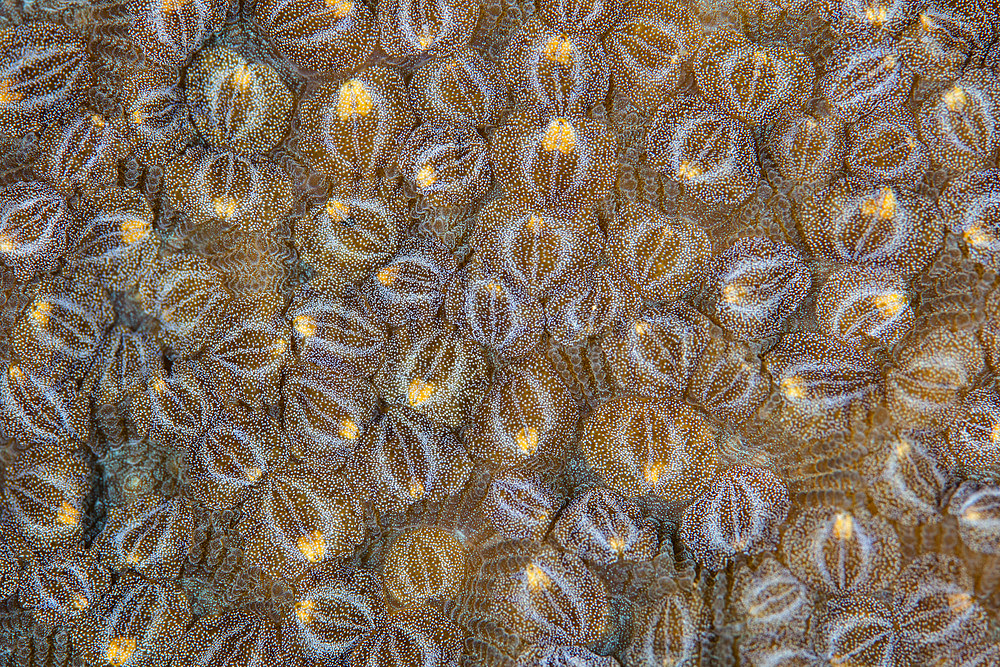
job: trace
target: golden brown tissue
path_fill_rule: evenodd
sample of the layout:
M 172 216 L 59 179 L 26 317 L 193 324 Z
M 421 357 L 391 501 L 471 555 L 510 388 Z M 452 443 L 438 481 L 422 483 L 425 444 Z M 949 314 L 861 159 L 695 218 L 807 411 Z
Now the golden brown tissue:
M 0 667 L 989 667 L 1000 663 L 1000 0 L 0 0 Z

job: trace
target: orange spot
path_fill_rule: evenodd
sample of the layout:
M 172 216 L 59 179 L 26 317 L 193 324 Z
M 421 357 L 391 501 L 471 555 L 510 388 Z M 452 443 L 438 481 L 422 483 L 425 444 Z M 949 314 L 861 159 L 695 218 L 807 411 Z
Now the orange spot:
M 1000 422 L 995 422 L 992 427 L 990 438 L 991 442 L 995 444 L 1000 440 Z
M 339 432 L 340 437 L 350 440 L 356 440 L 359 436 L 360 432 L 358 427 L 353 420 L 348 419 L 341 420 Z
M 140 562 L 141 559 L 139 555 L 136 551 L 133 551 L 128 554 L 126 558 L 126 562 L 131 565 L 134 565 Z
M 11 365 L 8 370 L 9 379 L 19 382 L 24 379 L 24 374 L 22 370 L 16 365 Z
M 250 481 L 255 482 L 259 480 L 262 476 L 262 472 L 261 468 L 257 467 L 251 467 L 245 471 L 245 477 Z
M 362 82 L 356 79 L 351 79 L 342 84 L 339 93 L 337 108 L 337 112 L 341 121 L 346 121 L 352 118 L 366 116 L 372 111 L 374 101 Z
M 520 449 L 528 455 L 533 455 L 537 449 L 539 441 L 538 431 L 534 428 L 522 427 L 517 433 L 515 437 L 517 443 Z
M 174 13 L 191 3 L 192 0 L 163 0 L 162 9 L 164 13 Z
M 311 534 L 300 537 L 297 541 L 297 545 L 300 551 L 308 562 L 318 562 L 324 558 L 326 551 L 326 542 L 321 531 L 315 530 Z
M 909 442 L 904 440 L 900 440 L 900 441 L 896 443 L 895 452 L 897 459 L 903 459 L 909 456 L 912 448 Z
M 104 656 L 105 661 L 117 667 L 122 667 L 135 652 L 135 637 L 116 637 L 108 642 L 108 649 Z
M 250 67 L 244 64 L 234 70 L 231 76 L 231 80 L 234 87 L 244 93 L 249 88 L 252 78 Z
M 315 335 L 317 330 L 317 323 L 313 317 L 306 315 L 299 315 L 294 318 L 293 323 L 293 327 L 298 334 L 305 338 L 307 338 Z
M 130 245 L 147 237 L 151 231 L 151 224 L 143 220 L 133 219 L 123 221 L 120 225 L 120 232 L 123 243 Z
M 878 295 L 874 299 L 876 307 L 886 316 L 890 318 L 895 316 L 909 304 L 905 295 L 901 293 L 894 292 L 886 294 Z
M 73 595 L 73 605 L 75 609 L 80 610 L 87 608 L 89 605 L 89 600 L 85 596 L 78 594 Z
M 947 602 L 951 611 L 955 613 L 962 613 L 968 610 L 973 604 L 973 598 L 967 593 L 961 592 L 959 593 L 952 593 L 947 595 Z
M 101 128 L 105 127 L 106 123 L 102 116 L 94 114 L 90 117 L 92 122 L 96 127 Z
M 563 154 L 568 154 L 575 149 L 575 133 L 571 124 L 565 118 L 556 118 L 551 121 L 545 131 L 542 141 L 542 147 L 544 151 L 551 152 L 557 151 Z
M 609 545 L 620 557 L 624 555 L 624 549 L 625 545 L 623 540 L 616 535 L 609 538 Z
M 533 563 L 529 563 L 525 568 L 525 573 L 528 585 L 534 590 L 539 590 L 549 588 L 552 584 L 551 578 L 546 573 Z
M 748 289 L 743 285 L 735 283 L 727 283 L 722 290 L 722 297 L 725 302 L 731 304 L 736 304 L 741 302 L 748 297 Z
M 933 24 L 930 18 L 924 12 L 919 15 L 920 22 L 923 30 L 927 31 L 931 31 L 933 28 Z
M 530 231 L 535 232 L 541 232 L 544 228 L 544 220 L 537 215 L 532 214 L 527 218 L 526 226 Z
M 12 89 L 14 82 L 10 79 L 0 79 L 0 104 L 13 103 L 20 102 L 23 98 L 21 93 Z
M 786 398 L 794 400 L 804 399 L 806 393 L 803 378 L 796 376 L 785 378 L 779 383 L 779 387 L 782 393 Z
M 307 625 L 313 621 L 313 616 L 316 606 L 315 602 L 310 599 L 306 599 L 297 602 L 295 605 L 295 612 L 297 617 L 302 624 Z
M 349 15 L 353 9 L 353 3 L 349 0 L 325 0 L 326 6 L 330 9 L 330 13 L 336 18 L 341 19 Z
M 418 41 L 421 50 L 427 50 L 433 43 L 435 39 L 431 32 L 432 26 L 424 24 L 421 29 L 422 33 L 418 39 Z
M 376 277 L 384 286 L 391 286 L 397 277 L 400 270 L 400 266 L 388 266 L 380 270 Z
M 492 282 L 485 285 L 486 290 L 494 294 L 499 294 L 502 292 L 502 288 L 498 283 Z
M 350 213 L 349 207 L 341 201 L 332 200 L 326 204 L 325 209 L 330 219 L 334 222 L 342 223 L 347 219 Z
M 47 325 L 54 310 L 53 304 L 49 302 L 43 301 L 35 305 L 30 312 L 30 317 L 42 326 Z
M 564 35 L 551 38 L 543 49 L 543 57 L 550 61 L 562 64 L 569 64 L 572 60 L 575 49 L 574 43 Z
M 881 221 L 887 221 L 893 218 L 897 209 L 897 202 L 893 190 L 889 188 L 883 188 L 881 195 L 878 197 L 866 200 L 862 205 L 861 210 L 864 215 L 871 217 L 876 217 Z
M 683 161 L 676 171 L 676 178 L 686 180 L 690 180 L 696 178 L 704 173 L 702 169 L 696 165 L 694 165 L 687 161 Z
M 409 493 L 412 498 L 417 499 L 421 498 L 425 493 L 425 487 L 421 481 L 415 478 L 411 478 L 409 481 Z
M 141 110 L 136 110 L 132 111 L 131 118 L 133 124 L 137 125 L 141 125 L 145 121 L 145 117 Z
M 865 18 L 874 26 L 880 28 L 886 21 L 888 14 L 888 8 L 884 5 L 870 5 L 865 8 Z
M 963 108 L 968 102 L 968 94 L 957 84 L 943 94 L 942 98 L 950 112 L 956 112 Z
M 239 203 L 236 198 L 229 196 L 218 197 L 213 199 L 213 208 L 217 217 L 224 220 L 229 220 L 234 214 Z
M 413 407 L 417 407 L 428 401 L 437 387 L 432 383 L 423 381 L 419 379 L 415 379 L 411 381 L 408 390 L 408 402 Z
M 837 513 L 833 528 L 833 534 L 836 539 L 842 541 L 846 541 L 852 539 L 854 526 L 853 518 L 850 514 L 844 513 Z
M 15 242 L 10 236 L 6 235 L 0 235 L 0 252 L 9 253 L 13 252 L 15 247 Z
M 79 525 L 81 515 L 80 511 L 63 501 L 59 509 L 56 514 L 56 521 L 62 525 L 73 526 Z
M 640 320 L 635 322 L 634 326 L 634 330 L 638 336 L 644 336 L 648 333 L 649 329 L 649 324 L 644 321 Z
M 990 234 L 981 227 L 977 225 L 970 228 L 963 233 L 963 237 L 969 245 L 974 248 L 981 249 L 987 247 L 995 241 Z
M 664 465 L 660 463 L 649 464 L 645 467 L 644 474 L 645 480 L 650 487 L 655 487 L 664 469 Z
M 167 389 L 167 385 L 162 377 L 157 376 L 150 384 L 151 389 L 156 393 L 160 394 L 164 393 Z
M 437 174 L 434 168 L 430 163 L 426 163 L 416 172 L 416 180 L 419 186 L 423 188 L 428 188 L 436 182 L 438 178 Z

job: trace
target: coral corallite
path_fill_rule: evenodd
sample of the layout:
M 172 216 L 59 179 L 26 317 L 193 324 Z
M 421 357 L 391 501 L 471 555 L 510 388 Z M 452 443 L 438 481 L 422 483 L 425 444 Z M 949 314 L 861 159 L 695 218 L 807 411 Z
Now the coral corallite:
M 995 667 L 1000 656 L 1000 0 L 0 0 L 0 667 Z

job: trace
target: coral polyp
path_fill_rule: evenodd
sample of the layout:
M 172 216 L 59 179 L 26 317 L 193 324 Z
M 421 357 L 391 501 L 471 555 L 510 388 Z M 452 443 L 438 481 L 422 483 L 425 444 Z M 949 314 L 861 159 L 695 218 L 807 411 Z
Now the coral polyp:
M 0 0 L 0 667 L 996 667 L 1000 656 L 1000 0 Z

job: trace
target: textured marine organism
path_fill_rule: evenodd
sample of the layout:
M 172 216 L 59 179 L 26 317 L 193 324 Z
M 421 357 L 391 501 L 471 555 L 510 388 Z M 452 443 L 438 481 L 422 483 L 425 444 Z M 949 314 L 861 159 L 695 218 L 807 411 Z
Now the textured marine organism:
M 346 473 L 360 497 L 371 503 L 377 511 L 384 513 L 404 512 L 417 501 L 441 501 L 461 490 L 470 475 L 472 466 L 462 446 L 449 430 L 432 422 L 407 405 L 397 405 L 390 408 L 372 427 L 358 445 Z
M 454 0 L 393 0 L 377 6 L 377 22 L 380 46 L 387 55 L 393 58 L 408 58 L 447 55 L 468 44 L 479 17 L 479 2 L 458 2 Z
M 765 338 L 778 333 L 782 324 L 796 309 L 810 291 L 812 280 L 808 269 L 798 252 L 788 244 L 780 244 L 762 237 L 751 237 L 740 241 L 716 257 L 712 278 L 715 285 L 715 314 L 722 326 L 739 339 L 750 340 Z
M 695 219 L 707 227 L 715 224 L 720 217 L 726 217 L 756 191 L 760 170 L 752 152 L 753 142 L 750 128 L 742 121 L 726 113 L 724 109 L 700 97 L 688 95 L 675 97 L 667 102 L 657 111 L 644 142 L 650 165 L 658 171 L 665 180 L 676 182 L 680 188 L 679 212 Z
M 418 334 L 407 334 L 404 329 L 398 330 L 391 339 L 386 360 L 373 381 L 381 398 L 388 403 L 404 406 L 450 428 L 456 428 L 465 423 L 488 389 L 490 380 L 489 370 L 484 351 L 476 342 L 467 338 L 460 332 L 447 327 L 442 327 Z
M 466 548 L 453 532 L 434 526 L 423 526 L 404 532 L 395 538 L 386 553 L 383 568 L 383 580 L 386 590 L 394 604 L 404 607 L 413 607 L 432 601 L 448 601 L 457 597 L 464 582 L 467 561 Z
M 292 326 L 292 336 L 299 359 L 304 363 L 316 365 L 343 373 L 354 374 L 367 378 L 373 376 L 382 363 L 389 334 L 388 327 L 380 323 L 371 312 L 368 304 L 363 298 L 334 296 L 304 285 L 296 293 L 287 311 L 287 316 Z
M 187 446 L 187 464 L 190 493 L 207 507 L 220 508 L 232 507 L 246 500 L 261 482 L 264 475 L 271 472 L 287 458 L 288 446 L 286 438 L 277 423 L 266 414 L 233 405 L 206 417 L 205 425 Z
M 166 581 L 176 578 L 188 553 L 194 528 L 194 513 L 190 501 L 182 498 L 165 499 L 151 494 L 112 512 L 95 546 L 102 557 L 102 563 L 119 572 L 124 570 L 137 572 L 149 579 Z
M 254 5 L 254 20 L 282 56 L 296 66 L 317 72 L 330 73 L 353 70 L 364 63 L 376 46 L 378 38 L 373 14 L 368 5 L 352 0 L 329 3 L 324 0 L 262 0 Z
M 790 505 L 787 489 L 782 481 L 767 469 L 740 464 L 722 472 L 711 482 L 706 492 L 685 509 L 679 535 L 698 561 L 711 569 L 721 569 L 729 559 L 740 554 L 753 553 L 766 549 L 777 541 L 777 530 L 787 516 Z
M 590 107 L 606 96 L 609 84 L 608 71 L 603 47 L 600 42 L 579 34 L 568 33 L 562 28 L 548 26 L 542 16 L 536 15 L 528 20 L 515 32 L 501 57 L 508 64 L 502 71 L 516 107 L 561 116 L 582 117 Z
M 555 642 L 584 646 L 597 644 L 612 629 L 609 616 L 611 609 L 605 585 L 578 557 L 549 547 L 543 547 L 535 550 L 525 564 L 513 572 L 505 573 L 496 584 L 491 602 L 492 616 L 497 623 L 533 643 Z
M 487 127 L 496 125 L 508 107 L 508 93 L 499 66 L 472 47 L 465 47 L 448 56 L 436 58 L 417 69 L 410 80 L 408 90 L 415 113 L 425 122 L 443 126 L 460 126 Z
M 853 596 L 870 595 L 888 587 L 898 574 L 901 560 L 899 539 L 891 524 L 885 519 L 858 512 L 818 506 L 800 509 L 790 522 L 782 537 L 781 544 L 782 560 L 796 577 L 807 584 L 831 595 Z
M 569 391 L 545 357 L 534 355 L 505 367 L 496 374 L 489 391 L 472 415 L 474 426 L 467 443 L 468 454 L 477 462 L 494 469 L 504 469 L 546 458 L 557 457 L 572 437 L 575 430 L 577 407 Z
M 723 28 L 707 35 L 694 62 L 694 71 L 697 82 L 705 97 L 749 125 L 766 125 L 804 108 L 812 91 L 816 71 L 805 54 L 785 46 L 755 45 L 740 31 Z
M 92 83 L 85 41 L 80 35 L 64 26 L 45 22 L 32 22 L 0 30 L 0 136 L 13 137 L 38 130 L 47 115 L 67 109 L 70 105 L 71 96 L 80 92 Z
M 294 99 L 274 69 L 264 64 L 250 62 L 233 50 L 219 45 L 200 51 L 187 71 L 186 99 L 195 126 L 205 139 L 216 148 L 225 148 L 246 157 L 266 153 L 279 143 L 287 131 Z
M 823 329 L 839 340 L 856 346 L 871 342 L 890 348 L 912 329 L 914 322 L 914 314 L 909 295 L 904 282 L 890 270 L 858 266 L 850 266 L 838 271 L 829 277 L 817 296 L 816 305 L 817 315 Z
M 918 113 L 920 137 L 927 147 L 933 163 L 957 172 L 975 171 L 994 167 L 1000 145 L 1000 134 L 996 126 L 997 109 L 1000 102 L 1000 82 L 991 70 L 969 68 L 957 81 L 925 99 Z
M 173 641 L 180 637 L 192 620 L 191 606 L 187 596 L 178 586 L 151 581 L 133 573 L 128 573 L 111 586 L 110 590 L 94 604 L 87 607 L 74 626 L 73 639 L 81 655 L 88 661 L 118 666 L 147 664 L 167 649 Z
M 796 210 L 796 217 L 810 251 L 815 258 L 831 262 L 854 263 L 891 269 L 904 278 L 909 278 L 923 269 L 939 248 L 943 237 L 942 221 L 936 207 L 931 200 L 892 185 L 872 185 L 854 178 L 837 180 L 800 203 Z
M 313 168 L 326 176 L 351 182 L 369 178 L 377 169 L 388 169 L 395 166 L 399 150 L 396 139 L 415 124 L 409 105 L 403 80 L 397 72 L 383 65 L 374 65 L 363 70 L 351 78 L 321 85 L 299 102 L 297 113 L 299 132 L 298 140 L 299 150 Z
M 494 133 L 490 155 L 493 171 L 499 184 L 509 193 L 535 206 L 548 209 L 557 206 L 588 207 L 611 197 L 614 179 L 616 145 L 614 135 L 601 123 L 588 118 L 537 112 L 530 107 L 507 117 Z
M 316 470 L 335 470 L 347 462 L 378 414 L 377 394 L 373 385 L 365 379 L 312 364 L 300 363 L 285 370 L 282 395 L 284 405 L 283 424 L 285 432 L 295 436 L 289 438 L 291 452 Z
M 597 408 L 586 420 L 580 446 L 590 466 L 611 489 L 627 497 L 635 497 L 653 494 L 672 504 L 685 505 L 694 500 L 706 487 L 714 475 L 718 458 L 716 435 L 707 419 L 693 408 L 675 399 L 658 400 L 635 396 L 624 396 L 610 400 Z
M 472 243 L 477 247 L 477 255 L 485 268 L 492 273 L 514 281 L 527 289 L 534 296 L 543 299 L 572 280 L 584 277 L 597 260 L 600 244 L 600 233 L 596 218 L 591 211 L 581 208 L 547 208 L 530 205 L 513 198 L 507 198 L 486 204 L 481 211 Z
M 245 536 L 244 550 L 249 561 L 275 579 L 293 581 L 310 569 L 349 556 L 366 535 L 360 499 L 345 476 L 340 474 L 322 475 L 304 466 L 289 463 L 269 474 L 243 505 L 240 532 Z
M 550 481 L 541 474 L 524 467 L 514 467 L 499 472 L 491 479 L 484 499 L 478 510 L 491 529 L 504 539 L 522 541 L 539 541 L 549 532 L 560 506 L 560 501 L 553 489 Z
M 436 209 L 460 209 L 481 200 L 491 185 L 491 168 L 488 156 L 488 146 L 481 136 L 472 128 L 464 125 L 453 126 L 424 123 L 415 128 L 406 140 L 400 154 L 398 164 L 400 171 L 411 185 L 421 196 L 428 207 Z
M 308 657 L 322 659 L 339 657 L 347 653 L 368 635 L 383 627 L 386 623 L 387 611 L 383 586 L 377 575 L 367 570 L 357 570 L 347 575 L 320 569 L 309 573 L 299 585 L 300 591 L 295 597 L 292 609 L 294 616 L 291 620 L 294 630 L 294 640 Z
M 72 222 L 64 198 L 49 186 L 39 182 L 19 182 L 0 188 L 0 260 L 13 271 L 19 281 L 26 282 L 38 273 L 50 271 L 56 267 L 58 259 L 67 249 L 67 232 Z
M 588 562 L 600 565 L 609 565 L 622 561 L 638 563 L 651 560 L 656 553 L 658 545 L 658 531 L 655 522 L 645 517 L 637 505 L 606 488 L 598 487 L 572 500 L 561 513 L 553 528 L 553 535 L 560 546 L 567 552 L 575 553 Z
M 984 354 L 979 342 L 961 320 L 952 319 L 943 321 L 932 326 L 915 328 L 902 342 L 897 365 L 887 374 L 886 387 L 887 403 L 890 413 L 896 420 L 913 428 L 942 430 L 957 416 L 960 404 L 985 365 Z
M 541 303 L 519 283 L 486 273 L 479 266 L 471 265 L 454 276 L 447 289 L 445 308 L 448 319 L 487 349 L 501 357 L 515 359 L 531 354 L 540 346 L 544 325 L 544 312 Z
M 653 398 L 682 394 L 688 385 L 691 376 L 714 332 L 710 320 L 685 303 L 671 308 L 661 306 L 644 309 L 635 317 L 617 324 L 602 340 L 601 344 L 615 383 L 621 389 Z
M 618 225 L 609 233 L 608 248 L 612 261 L 641 297 L 650 301 L 668 303 L 697 290 L 707 277 L 711 252 L 711 244 L 707 233 L 691 219 L 664 215 L 646 204 L 621 202 Z
M 845 124 L 838 116 L 828 114 L 819 116 L 803 115 L 779 120 L 766 135 L 766 144 L 782 176 L 795 184 L 827 185 L 833 179 L 843 164 L 846 147 Z
M 654 113 L 665 97 L 676 90 L 682 82 L 682 65 L 690 60 L 697 51 L 702 39 L 702 31 L 691 5 L 685 2 L 656 2 L 643 0 L 633 3 L 624 3 L 622 20 L 602 40 L 616 88 L 621 89 L 631 104 L 648 114 Z M 596 19 L 612 13 L 614 3 L 592 3 L 595 10 L 599 5 L 605 11 L 595 11 L 590 15 Z M 586 6 L 589 2 L 553 3 Z
M 6 471 L 3 498 L 6 516 L 17 528 L 21 536 L 33 547 L 43 553 L 63 552 L 77 545 L 82 537 L 93 473 L 90 465 L 81 457 L 61 447 L 53 445 L 37 445 L 19 455 Z

